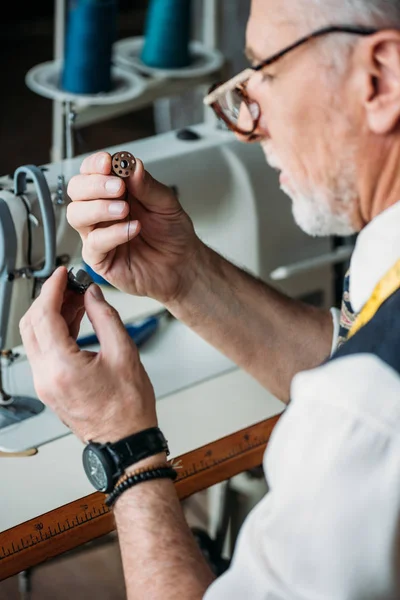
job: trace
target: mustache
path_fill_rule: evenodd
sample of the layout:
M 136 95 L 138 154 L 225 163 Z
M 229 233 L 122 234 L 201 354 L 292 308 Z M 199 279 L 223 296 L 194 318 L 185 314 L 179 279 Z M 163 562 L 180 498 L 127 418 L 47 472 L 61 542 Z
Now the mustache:
M 281 171 L 283 170 L 280 162 L 278 158 L 271 147 L 269 143 L 268 142 L 266 143 L 261 143 L 261 146 L 268 164 L 271 168 Z

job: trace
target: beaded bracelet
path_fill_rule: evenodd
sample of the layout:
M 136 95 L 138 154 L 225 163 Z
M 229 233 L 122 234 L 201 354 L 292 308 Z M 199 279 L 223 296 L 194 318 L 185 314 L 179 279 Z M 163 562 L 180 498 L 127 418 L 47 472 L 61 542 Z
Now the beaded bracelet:
M 151 467 L 142 467 L 135 470 L 130 473 L 125 473 L 119 478 L 114 487 L 114 488 L 117 487 L 124 482 L 127 478 L 132 477 L 146 471 L 152 471 L 156 469 L 163 468 L 171 466 L 172 467 L 173 465 L 168 462 L 164 461 Z
M 128 476 L 125 480 L 115 487 L 113 491 L 108 495 L 104 503 L 109 507 L 113 505 L 123 492 L 139 483 L 151 480 L 164 478 L 168 478 L 175 480 L 177 476 L 175 469 L 169 466 L 154 468 Z

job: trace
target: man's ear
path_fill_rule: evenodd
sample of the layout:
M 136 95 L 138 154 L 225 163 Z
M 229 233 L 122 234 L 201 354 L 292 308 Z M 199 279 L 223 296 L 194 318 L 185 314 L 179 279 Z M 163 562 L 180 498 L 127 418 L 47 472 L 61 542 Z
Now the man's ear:
M 383 30 L 370 37 L 363 46 L 364 59 L 368 75 L 368 86 L 365 101 L 365 106 L 369 127 L 375 134 L 384 134 L 393 131 L 400 121 L 400 32 L 395 30 Z

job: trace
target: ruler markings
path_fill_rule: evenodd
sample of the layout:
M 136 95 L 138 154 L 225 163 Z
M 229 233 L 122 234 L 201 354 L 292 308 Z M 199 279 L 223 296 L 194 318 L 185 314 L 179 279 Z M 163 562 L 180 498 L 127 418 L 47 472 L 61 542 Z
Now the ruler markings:
M 0 581 L 24 569 L 35 565 L 112 531 L 115 527 L 111 511 L 104 503 L 104 494 L 96 492 L 86 497 L 72 502 L 12 528 L 0 534 L 0 541 L 5 540 L 0 552 Z M 182 499 L 243 471 L 257 466 L 254 462 L 261 464 L 262 456 L 272 431 L 280 416 L 274 417 L 181 456 L 176 458 L 184 464 L 187 459 L 189 466 L 179 470 L 176 482 L 178 495 Z M 70 531 L 75 529 L 83 530 L 75 533 Z M 34 528 L 35 534 L 28 530 Z

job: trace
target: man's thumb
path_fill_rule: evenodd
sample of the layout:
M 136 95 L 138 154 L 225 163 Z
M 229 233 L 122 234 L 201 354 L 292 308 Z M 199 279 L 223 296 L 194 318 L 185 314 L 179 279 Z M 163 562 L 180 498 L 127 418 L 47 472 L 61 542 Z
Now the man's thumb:
M 123 350 L 127 343 L 131 345 L 130 339 L 127 333 L 124 325 L 118 313 L 105 299 L 102 291 L 99 286 L 92 283 L 85 294 L 85 306 L 88 317 L 92 325 L 101 347 L 102 352 L 110 357 L 118 358 Z
M 170 187 L 153 178 L 149 172 L 145 170 L 144 164 L 140 159 L 136 159 L 136 167 L 133 175 L 129 178 L 127 183 L 130 193 L 144 206 L 149 210 L 164 214 L 175 213 L 179 205 L 176 195 Z

